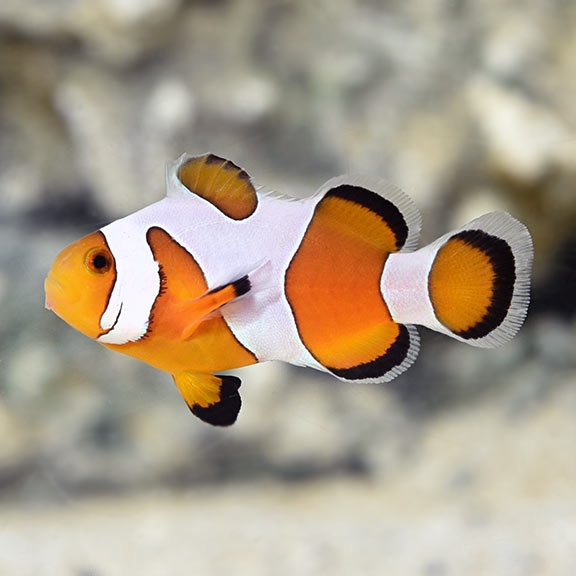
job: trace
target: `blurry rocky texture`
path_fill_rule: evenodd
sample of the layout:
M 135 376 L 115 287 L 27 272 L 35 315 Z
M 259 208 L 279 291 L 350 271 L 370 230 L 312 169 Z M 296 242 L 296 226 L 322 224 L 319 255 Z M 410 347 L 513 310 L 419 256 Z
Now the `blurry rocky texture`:
M 445 534 L 458 550 L 458 537 L 468 533 L 450 515 L 452 498 L 470 498 L 463 521 L 502 547 L 509 531 L 498 524 L 500 509 L 534 532 L 498 563 L 458 563 L 461 550 L 446 564 L 427 548 L 419 565 L 390 564 L 393 574 L 573 574 L 548 561 L 546 544 L 565 531 L 564 520 L 539 526 L 537 507 L 541 502 L 545 519 L 574 509 L 576 418 L 576 333 L 573 322 L 576 281 L 576 103 L 576 3 L 564 0 L 486 1 L 442 0 L 389 1 L 351 0 L 1 0 L 0 5 L 0 494 L 67 502 L 78 493 L 139 488 L 200 486 L 222 482 L 354 478 L 373 479 L 384 493 L 377 505 L 395 510 L 393 518 L 432 481 L 435 498 L 447 498 L 437 526 L 427 523 L 425 506 L 415 517 L 421 536 Z M 234 429 L 215 430 L 191 417 L 168 376 L 98 347 L 43 310 L 43 279 L 55 254 L 70 240 L 162 197 L 165 164 L 185 152 L 210 151 L 232 158 L 264 185 L 302 197 L 336 174 L 361 171 L 384 176 L 410 192 L 424 213 L 424 241 L 486 211 L 504 207 L 528 223 L 536 242 L 537 288 L 529 321 L 517 340 L 498 351 L 477 350 L 430 333 L 424 335 L 420 359 L 408 373 L 386 387 L 347 385 L 312 371 L 272 364 L 242 370 L 244 407 Z M 5 542 L 27 547 L 3 529 L 0 540 L 0 572 L 7 575 Z M 314 562 L 323 551 L 298 549 L 315 567 L 304 573 L 325 574 Z M 348 504 L 333 501 L 355 521 L 354 495 Z M 419 553 L 398 539 L 403 558 Z M 274 530 L 275 517 L 263 519 L 262 530 Z M 393 521 L 378 538 L 397 532 Z M 543 536 L 537 548 L 530 545 L 535 534 Z M 353 567 L 360 554 L 341 561 Z

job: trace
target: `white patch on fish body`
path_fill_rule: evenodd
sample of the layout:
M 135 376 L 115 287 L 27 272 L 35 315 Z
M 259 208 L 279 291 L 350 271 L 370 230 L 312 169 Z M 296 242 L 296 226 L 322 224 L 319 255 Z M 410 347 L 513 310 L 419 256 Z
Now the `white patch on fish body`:
M 138 340 L 146 333 L 151 310 L 160 289 L 159 269 L 145 240 L 140 226 L 136 226 L 133 218 L 129 216 L 105 227 L 101 230 L 115 259 L 117 277 L 107 307 L 100 320 L 101 328 L 106 332 L 98 338 L 99 342 L 107 344 L 122 344 Z
M 389 255 L 385 264 L 381 279 L 381 292 L 390 312 L 392 318 L 395 322 L 403 324 L 419 324 L 444 333 L 448 333 L 447 329 L 438 321 L 429 294 L 428 280 L 431 268 L 439 248 L 439 245 L 428 245 L 415 252 L 403 253 L 393 253 Z

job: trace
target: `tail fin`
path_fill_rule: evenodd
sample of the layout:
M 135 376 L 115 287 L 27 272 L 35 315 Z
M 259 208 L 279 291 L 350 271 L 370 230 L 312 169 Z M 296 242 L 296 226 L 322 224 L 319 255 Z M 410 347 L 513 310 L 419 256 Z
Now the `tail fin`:
M 382 278 L 382 291 L 396 322 L 421 324 L 473 345 L 483 347 L 496 347 L 508 341 L 518 332 L 524 321 L 529 303 L 530 281 L 533 253 L 531 236 L 524 225 L 505 212 L 493 212 L 476 219 L 459 229 L 444 236 L 413 254 L 391 255 Z

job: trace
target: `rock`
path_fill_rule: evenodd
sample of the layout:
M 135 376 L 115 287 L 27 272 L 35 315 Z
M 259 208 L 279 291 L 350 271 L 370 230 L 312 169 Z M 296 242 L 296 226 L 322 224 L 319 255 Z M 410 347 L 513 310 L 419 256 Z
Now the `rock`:
M 552 110 L 530 99 L 524 94 L 487 79 L 478 79 L 470 88 L 471 109 L 476 116 L 479 129 L 484 133 L 489 159 L 496 168 L 515 180 L 522 182 L 531 183 L 541 180 L 551 170 L 557 169 L 559 144 L 570 139 L 570 130 Z
M 2 401 L 0 405 L 0 436 L 3 440 L 0 444 L 0 488 L 13 488 L 29 471 L 37 466 L 38 458 L 38 444 L 35 440 L 35 431 L 29 426 L 23 414 L 18 412 L 10 403 Z
M 450 229 L 454 229 L 486 213 L 497 210 L 513 211 L 513 208 L 507 200 L 507 198 L 497 193 L 497 190 L 488 188 L 472 188 L 464 195 L 462 195 L 460 204 L 456 208 L 451 216 L 449 223 Z
M 83 491 L 210 484 L 222 482 L 365 476 L 377 483 L 399 480 L 422 461 L 416 492 L 431 478 L 449 494 L 473 488 L 506 460 L 489 454 L 479 467 L 467 460 L 471 434 L 481 442 L 492 425 L 505 437 L 516 418 L 533 443 L 554 417 L 538 418 L 558 390 L 571 387 L 574 326 L 562 301 L 570 302 L 570 279 L 558 274 L 565 301 L 552 289 L 546 317 L 535 317 L 514 342 L 499 350 L 477 350 L 428 332 L 417 364 L 400 380 L 383 387 L 352 386 L 312 371 L 271 364 L 242 370 L 244 404 L 237 426 L 230 430 L 209 429 L 190 415 L 168 376 L 113 353 L 82 337 L 43 308 L 42 282 L 53 258 L 70 240 L 163 197 L 165 164 L 184 153 L 216 152 L 244 166 L 256 181 L 284 193 L 306 196 L 338 173 L 365 172 L 391 180 L 413 196 L 424 215 L 424 242 L 488 210 L 505 209 L 525 220 L 534 234 L 540 278 L 553 277 L 555 250 L 574 237 L 576 158 L 572 126 L 576 123 L 574 59 L 574 4 L 528 1 L 521 9 L 501 0 L 482 2 L 355 2 L 207 2 L 112 0 L 72 1 L 4 0 L 0 6 L 0 280 L 0 388 L 3 394 L 0 409 L 0 471 L 9 470 L 27 496 L 46 494 L 62 499 Z M 417 573 L 450 571 L 433 549 Z M 476 405 L 499 411 L 503 422 L 477 416 Z M 320 553 L 303 551 L 301 556 L 314 573 Z M 523 451 L 517 439 L 505 445 Z M 564 424 L 554 431 L 570 434 Z
M 73 39 L 89 50 L 91 54 L 110 64 L 118 66 L 130 65 L 164 44 L 167 38 L 166 31 L 171 24 L 180 4 L 180 0 L 145 0 L 141 2 L 130 0 L 93 0 L 86 2 L 76 2 L 68 0 L 60 0 L 48 3 L 37 0 L 6 0 L 0 9 L 0 21 L 17 33 L 56 44 L 65 43 Z

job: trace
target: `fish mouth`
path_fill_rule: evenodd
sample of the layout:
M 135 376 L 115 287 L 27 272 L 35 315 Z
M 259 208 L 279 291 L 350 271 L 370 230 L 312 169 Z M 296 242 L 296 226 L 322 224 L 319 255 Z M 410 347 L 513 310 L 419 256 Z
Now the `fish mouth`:
M 57 280 L 51 275 L 48 275 L 44 282 L 45 294 L 45 309 L 50 310 L 55 312 L 54 307 L 59 296 L 64 293 L 64 288 L 61 283 Z

